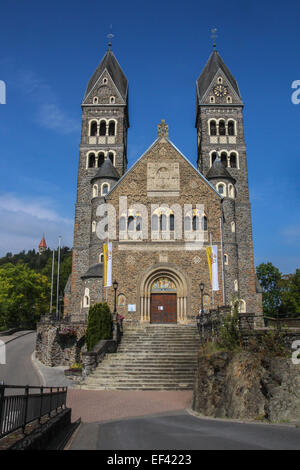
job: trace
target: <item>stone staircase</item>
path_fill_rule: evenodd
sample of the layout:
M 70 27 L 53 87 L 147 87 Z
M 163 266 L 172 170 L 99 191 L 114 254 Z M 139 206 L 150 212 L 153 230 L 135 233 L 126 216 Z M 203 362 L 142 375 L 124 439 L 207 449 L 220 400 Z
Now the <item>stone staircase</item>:
M 93 373 L 86 377 L 85 381 L 78 386 L 82 389 L 105 390 L 188 390 L 193 388 L 197 356 L 200 343 L 196 325 L 154 325 L 150 325 L 127 329 L 119 346 L 117 353 L 107 355 L 101 364 L 97 367 Z

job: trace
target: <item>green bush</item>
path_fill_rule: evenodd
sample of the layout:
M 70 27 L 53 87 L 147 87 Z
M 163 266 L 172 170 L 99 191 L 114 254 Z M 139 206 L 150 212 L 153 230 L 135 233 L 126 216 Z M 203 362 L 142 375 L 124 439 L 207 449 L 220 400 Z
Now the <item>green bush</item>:
M 109 307 L 107 303 L 99 303 L 92 306 L 89 310 L 87 331 L 86 332 L 86 340 L 87 350 L 91 351 L 97 343 L 101 340 L 110 339 L 112 332 L 112 318 L 111 313 Z
M 227 350 L 233 351 L 242 348 L 242 336 L 239 329 L 239 316 L 238 309 L 239 303 L 238 299 L 233 299 L 233 313 L 228 315 L 223 319 L 223 323 L 219 331 L 219 336 L 217 342 L 218 347 Z

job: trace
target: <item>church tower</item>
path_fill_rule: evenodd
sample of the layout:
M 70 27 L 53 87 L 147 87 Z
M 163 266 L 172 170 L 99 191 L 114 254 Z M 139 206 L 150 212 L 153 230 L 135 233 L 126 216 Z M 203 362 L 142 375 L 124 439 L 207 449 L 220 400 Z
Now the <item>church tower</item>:
M 246 150 L 243 123 L 243 101 L 236 81 L 214 46 L 208 61 L 196 83 L 196 122 L 197 134 L 198 168 L 204 175 L 216 188 L 223 197 L 223 265 L 225 277 L 225 300 L 228 305 L 236 298 L 240 298 L 240 308 L 242 312 L 258 313 L 262 311 L 260 288 L 257 281 L 254 265 L 251 213 L 249 197 Z
M 67 306 L 67 314 L 73 312 L 84 313 L 92 303 L 102 301 L 103 281 L 103 254 L 102 243 L 96 235 L 96 211 L 98 206 L 127 169 L 127 131 L 129 126 L 128 107 L 128 81 L 109 45 L 108 50 L 89 81 L 82 103 L 82 125 L 77 186 L 77 197 L 75 215 L 72 274 L 71 280 L 67 287 L 65 302 Z

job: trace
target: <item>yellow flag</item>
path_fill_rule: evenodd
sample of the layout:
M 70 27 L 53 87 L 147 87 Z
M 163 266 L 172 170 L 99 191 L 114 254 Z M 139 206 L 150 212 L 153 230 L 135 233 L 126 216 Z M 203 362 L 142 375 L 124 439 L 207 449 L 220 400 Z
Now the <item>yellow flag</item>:
M 206 246 L 206 251 L 208 263 L 210 278 L 211 286 L 212 288 L 212 248 L 213 247 L 209 246 L 207 248 Z

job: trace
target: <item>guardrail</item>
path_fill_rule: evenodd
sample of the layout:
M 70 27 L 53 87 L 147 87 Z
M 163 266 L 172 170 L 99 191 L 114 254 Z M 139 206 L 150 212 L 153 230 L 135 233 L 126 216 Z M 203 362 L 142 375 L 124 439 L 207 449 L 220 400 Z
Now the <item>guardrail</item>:
M 26 425 L 36 420 L 41 421 L 41 418 L 47 415 L 50 416 L 51 412 L 55 410 L 66 408 L 67 387 L 50 387 L 5 385 L 0 383 L 0 439 L 21 428 L 24 434 Z M 5 394 L 10 390 L 23 390 L 24 394 L 13 394 L 9 395 Z M 40 393 L 35 393 L 38 389 Z

